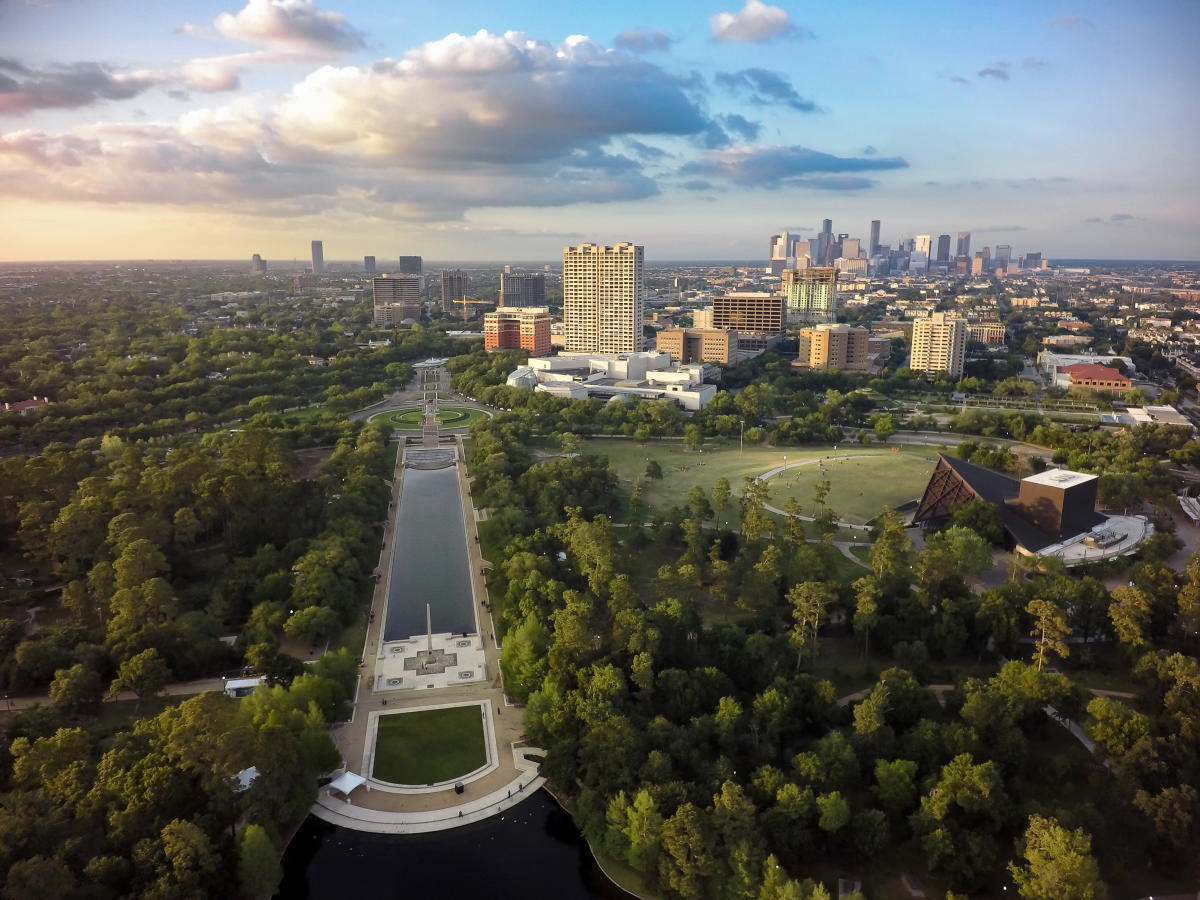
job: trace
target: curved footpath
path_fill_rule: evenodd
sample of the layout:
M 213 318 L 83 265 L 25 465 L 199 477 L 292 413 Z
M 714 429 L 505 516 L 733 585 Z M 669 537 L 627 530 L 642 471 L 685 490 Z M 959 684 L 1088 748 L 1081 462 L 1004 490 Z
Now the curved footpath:
M 787 470 L 815 464 L 823 463 L 826 458 L 817 458 L 779 466 L 771 469 L 756 477 L 756 480 L 765 482 L 769 479 Z M 868 532 L 872 529 L 870 525 L 850 523 L 843 520 L 835 519 L 834 524 L 848 529 Z M 838 456 L 830 456 L 832 460 L 842 460 L 879 457 L 885 455 L 880 453 L 864 453 L 862 454 L 849 454 Z M 776 506 L 763 502 L 763 508 L 770 512 L 786 517 L 792 517 L 793 515 Z M 813 522 L 815 517 L 796 513 L 794 517 L 802 521 Z M 842 553 L 854 561 L 861 564 L 861 560 L 854 557 L 847 549 L 843 548 Z

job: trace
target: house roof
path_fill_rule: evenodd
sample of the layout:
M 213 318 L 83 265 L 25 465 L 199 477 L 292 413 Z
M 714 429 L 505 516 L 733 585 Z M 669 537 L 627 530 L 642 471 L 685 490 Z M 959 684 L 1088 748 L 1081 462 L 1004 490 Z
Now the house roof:
M 1061 367 L 1061 371 L 1070 376 L 1072 380 L 1081 379 L 1112 381 L 1120 381 L 1128 384 L 1129 380 L 1117 370 L 1103 365 L 1092 363 L 1079 363 Z

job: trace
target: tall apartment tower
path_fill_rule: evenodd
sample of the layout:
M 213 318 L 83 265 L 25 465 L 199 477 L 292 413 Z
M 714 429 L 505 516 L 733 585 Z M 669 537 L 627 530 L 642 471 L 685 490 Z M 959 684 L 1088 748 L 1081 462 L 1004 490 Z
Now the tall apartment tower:
M 422 277 L 413 275 L 378 276 L 372 280 L 374 313 L 374 324 L 382 326 L 392 326 L 406 319 L 416 320 L 420 318 L 421 304 Z
M 263 260 L 260 254 L 256 253 L 252 255 L 251 268 L 251 274 L 264 274 L 267 270 L 267 264 L 265 260 Z
M 938 237 L 936 260 L 942 264 L 948 264 L 950 257 L 950 246 L 951 238 L 949 234 L 943 234 Z
M 869 241 L 868 258 L 873 258 L 878 251 L 880 242 L 880 220 L 872 220 L 870 224 L 870 234 Z
M 545 307 L 545 272 L 519 272 L 515 273 L 507 271 L 500 275 L 500 284 L 499 307 Z
M 374 275 L 376 272 L 376 258 L 373 256 L 364 256 L 363 261 L 365 274 Z
M 402 274 L 422 275 L 423 270 L 422 256 L 400 256 L 398 259 L 398 272 Z
M 967 337 L 967 321 L 944 312 L 935 312 L 929 318 L 914 320 L 910 360 L 910 369 L 924 372 L 930 380 L 939 372 L 944 371 L 954 378 L 962 377 Z
M 567 352 L 622 353 L 639 352 L 643 349 L 644 269 L 644 247 L 623 242 L 610 246 L 587 243 L 563 248 L 564 327 Z
M 315 274 L 322 274 L 325 270 L 325 265 L 323 255 L 323 241 L 314 239 L 311 243 L 312 271 Z
M 1003 268 L 1007 270 L 1008 265 L 1011 261 L 1012 253 L 1011 245 L 997 245 L 996 249 L 995 264 L 996 268 Z
M 960 231 L 957 235 L 957 241 L 956 256 L 970 258 L 971 256 L 970 249 L 971 233 L 968 231 Z
M 466 301 L 469 285 L 469 278 L 461 269 L 449 270 L 443 269 L 441 273 L 443 310 L 447 313 L 454 313 L 456 301 L 462 308 L 462 315 L 465 320 L 467 316 Z
M 785 316 L 788 325 L 810 325 L 836 322 L 837 292 L 837 270 L 833 267 L 820 266 L 805 269 L 785 270 L 782 277 Z

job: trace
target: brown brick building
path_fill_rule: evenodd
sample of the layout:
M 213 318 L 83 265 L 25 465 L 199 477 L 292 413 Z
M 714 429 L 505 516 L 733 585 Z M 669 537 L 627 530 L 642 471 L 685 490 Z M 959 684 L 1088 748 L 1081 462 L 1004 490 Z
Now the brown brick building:
M 657 349 L 667 353 L 675 360 L 681 363 L 706 362 L 726 364 L 737 361 L 738 333 L 732 330 L 714 329 L 670 329 L 659 332 L 657 336 Z

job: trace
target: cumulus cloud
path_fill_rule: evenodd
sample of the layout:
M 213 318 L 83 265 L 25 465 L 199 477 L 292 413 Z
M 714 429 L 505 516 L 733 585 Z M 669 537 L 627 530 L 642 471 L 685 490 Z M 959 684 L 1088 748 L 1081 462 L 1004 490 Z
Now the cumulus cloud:
M 715 75 L 715 82 L 720 86 L 756 105 L 782 104 L 798 111 L 808 113 L 820 111 L 818 106 L 812 101 L 801 96 L 784 75 L 763 68 L 749 68 L 736 72 L 720 72 Z
M 906 168 L 909 164 L 900 157 L 840 157 L 797 145 L 762 147 L 738 146 L 709 151 L 701 158 L 685 165 L 681 170 L 683 174 L 711 178 L 723 178 L 744 187 L 803 186 L 834 190 L 853 190 L 873 186 L 875 181 L 852 173 Z
M 615 46 L 630 52 L 641 54 L 667 51 L 673 42 L 672 38 L 665 32 L 660 30 L 645 30 L 636 29 L 623 31 L 617 35 L 614 41 Z
M 878 151 L 873 145 L 867 145 L 860 151 L 863 156 L 872 156 L 877 155 Z
M 312 0 L 248 0 L 245 7 L 236 13 L 222 12 L 213 23 L 219 34 L 234 40 L 270 47 L 287 53 L 310 56 L 331 56 L 365 47 L 363 36 L 349 24 L 344 15 L 319 8 Z
M 709 181 L 702 179 L 691 179 L 681 183 L 681 187 L 690 191 L 708 191 L 714 189 L 714 185 Z
M 556 46 L 515 33 L 497 35 L 481 32 L 471 36 L 449 35 L 368 67 L 323 67 L 308 75 L 270 108 L 260 108 L 263 98 L 185 114 L 175 124 L 81 126 L 65 134 L 25 131 L 0 136 L 0 191 L 9 196 L 45 199 L 204 205 L 229 211 L 282 216 L 335 210 L 413 221 L 452 221 L 472 207 L 523 205 L 543 206 L 639 199 L 655 195 L 660 187 L 641 167 L 659 151 L 638 139 L 663 135 L 706 141 L 722 127 L 702 109 L 693 84 L 645 61 L 574 35 Z
M 750 42 L 759 43 L 786 36 L 812 36 L 808 31 L 795 27 L 785 9 L 764 3 L 759 0 L 747 0 L 744 8 L 736 13 L 725 11 L 709 17 L 712 39 L 721 42 Z
M 1010 77 L 1010 63 L 1003 61 L 999 61 L 989 66 L 982 68 L 976 73 L 979 78 L 994 78 L 998 80 L 1008 81 Z
M 738 114 L 729 114 L 720 117 L 721 122 L 725 129 L 738 135 L 747 140 L 755 140 L 759 135 L 762 128 L 761 123 L 750 120 Z
M 38 109 L 72 109 L 91 105 L 102 101 L 131 99 L 156 86 L 170 80 L 170 76 L 150 71 L 119 72 L 101 62 L 80 62 L 32 68 L 12 59 L 0 59 L 0 114 L 23 115 Z

